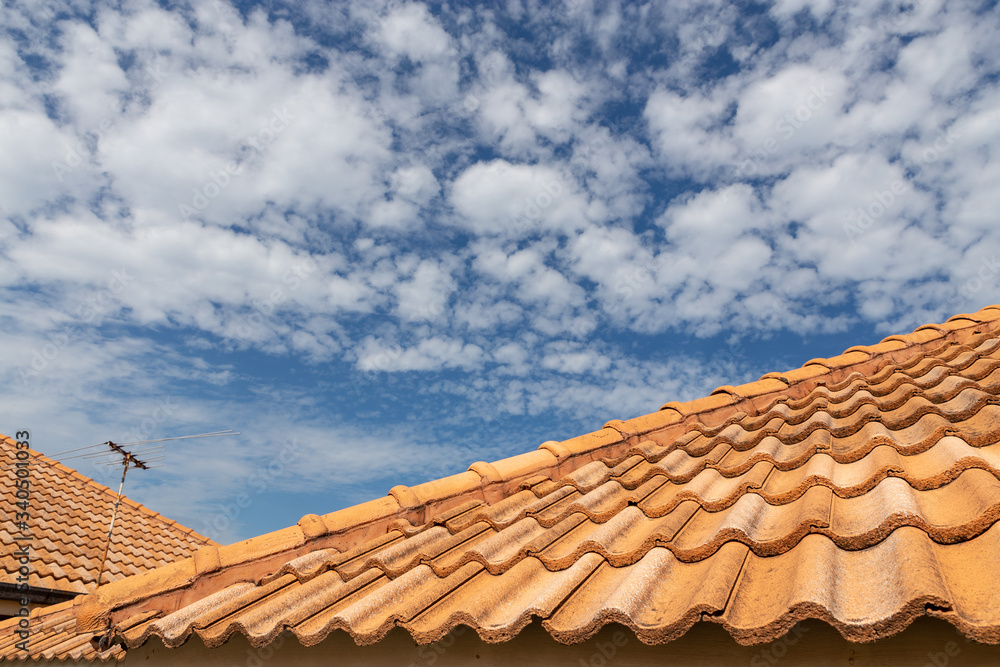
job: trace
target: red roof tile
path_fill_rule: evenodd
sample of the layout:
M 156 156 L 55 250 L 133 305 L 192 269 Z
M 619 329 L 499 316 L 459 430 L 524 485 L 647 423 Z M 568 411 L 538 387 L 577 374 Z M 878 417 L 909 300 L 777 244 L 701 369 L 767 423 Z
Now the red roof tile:
M 30 586 L 84 594 L 93 589 L 107 534 L 107 527 L 116 497 L 116 492 L 33 450 L 27 450 L 30 455 L 30 491 L 31 571 L 28 582 Z M 123 496 L 109 554 L 103 581 L 107 582 L 156 568 L 184 556 L 213 541 Z M 14 508 L 16 469 L 5 465 L 0 474 L 4 508 Z M 14 584 L 19 566 L 10 549 L 5 549 L 1 559 L 0 582 Z M 13 462 L 16 452 L 15 441 L 0 435 L 0 456 L 4 461 Z M 0 527 L 0 538 L 6 544 L 14 544 L 14 534 L 22 535 L 10 521 Z
M 700 620 L 720 624 L 741 644 L 775 640 L 802 618 L 823 619 L 851 641 L 873 640 L 897 633 L 923 614 L 943 618 L 974 640 L 1000 644 L 1000 581 L 994 575 L 1000 532 L 1000 306 L 883 341 L 741 386 L 720 387 L 712 396 L 685 403 L 667 403 L 659 413 L 609 423 L 601 430 L 498 462 L 472 464 L 469 472 L 413 487 L 396 487 L 384 498 L 323 516 L 309 515 L 287 529 L 225 547 L 206 547 L 189 559 L 103 586 L 91 596 L 51 609 L 51 618 L 77 621 L 62 639 L 71 647 L 94 634 L 132 648 L 155 636 L 172 648 L 193 638 L 215 648 L 238 632 L 260 647 L 288 629 L 307 647 L 342 629 L 361 644 L 377 642 L 398 625 L 422 643 L 438 640 L 459 623 L 473 627 L 486 642 L 507 641 L 535 618 L 560 642 L 580 642 L 611 622 L 623 623 L 647 644 L 674 640 Z M 12 655 L 9 644 L 1 644 L 0 655 Z M 46 655 L 71 655 L 59 648 Z

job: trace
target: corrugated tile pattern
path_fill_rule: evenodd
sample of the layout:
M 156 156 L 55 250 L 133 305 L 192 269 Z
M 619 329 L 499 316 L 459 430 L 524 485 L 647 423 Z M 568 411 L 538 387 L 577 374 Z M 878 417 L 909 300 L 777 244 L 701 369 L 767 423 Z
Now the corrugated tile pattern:
M 984 331 L 962 344 L 943 341 L 935 350 L 815 388 L 802 398 L 779 397 L 755 415 L 741 413 L 712 428 L 698 423 L 678 439 L 640 441 L 623 456 L 595 461 L 558 480 L 543 479 L 491 505 L 476 501 L 418 527 L 402 521 L 386 535 L 344 552 L 326 550 L 309 553 L 259 581 L 235 584 L 177 612 L 136 624 L 121 633 L 130 645 L 156 634 L 172 647 L 194 633 L 214 647 L 238 631 L 263 644 L 288 627 L 307 645 L 319 642 L 333 629 L 348 630 L 360 644 L 377 641 L 396 624 L 405 627 L 419 642 L 438 640 L 457 623 L 470 624 L 488 641 L 506 640 L 537 615 L 557 640 L 580 641 L 611 620 L 630 626 L 644 642 L 669 641 L 703 618 L 723 623 L 739 642 L 773 640 L 804 615 L 826 619 L 851 639 L 870 639 L 900 630 L 917 614 L 939 613 L 979 640 L 1000 640 L 1000 585 L 990 573 L 1000 556 L 1000 339 Z
M 29 523 L 32 537 L 30 586 L 81 593 L 93 591 L 116 494 L 106 487 L 30 449 L 31 454 Z M 149 570 L 192 555 L 198 548 L 215 542 L 123 496 L 109 552 L 103 582 L 111 581 Z M 0 526 L 0 537 L 4 551 L 0 581 L 14 584 L 18 565 L 11 555 L 15 547 L 14 534 L 21 535 L 10 521 Z M 8 467 L 0 472 L 0 485 L 5 511 L 15 508 L 15 469 Z M 13 440 L 0 435 L 0 453 L 5 467 L 15 460 L 16 448 Z
M 115 645 L 99 651 L 92 644 L 94 633 L 89 632 L 77 633 L 74 609 L 71 601 L 33 610 L 30 615 L 30 626 L 29 653 L 25 653 L 16 648 L 16 643 L 22 640 L 13 631 L 13 625 L 18 619 L 14 618 L 3 623 L 4 628 L 0 635 L 0 661 L 12 661 L 29 659 L 37 662 L 42 660 L 77 661 L 100 661 L 104 662 L 121 659 L 125 653 L 121 646 Z
M 898 337 L 740 387 L 724 387 L 706 399 L 663 406 L 677 415 L 657 430 L 636 427 L 656 421 L 652 415 L 615 423 L 576 442 L 546 443 L 532 460 L 572 461 L 572 447 L 602 442 L 561 475 L 523 473 L 500 497 L 490 497 L 485 485 L 508 469 L 524 470 L 521 461 L 473 464 L 483 481 L 481 496 L 450 494 L 446 510 L 423 512 L 416 490 L 394 488 L 397 519 L 366 525 L 365 537 L 345 544 L 324 539 L 333 519 L 310 515 L 299 522 L 297 531 L 260 537 L 261 568 L 239 562 L 239 575 L 200 565 L 116 592 L 120 604 L 95 596 L 90 613 L 106 621 L 107 638 L 133 648 L 154 635 L 173 648 L 196 636 L 213 648 L 238 632 L 260 647 L 288 629 L 307 646 L 321 642 L 331 631 L 344 630 L 360 644 L 375 643 L 399 625 L 422 644 L 440 639 L 457 624 L 471 625 L 487 642 L 507 641 L 535 618 L 559 641 L 577 643 L 612 621 L 629 626 L 644 643 L 670 642 L 699 621 L 719 622 L 741 643 L 771 642 L 804 617 L 824 619 L 853 641 L 874 640 L 900 631 L 919 615 L 941 616 L 978 641 L 1000 643 L 1000 403 L 1000 310 L 995 307 Z M 259 548 L 254 539 L 240 549 Z

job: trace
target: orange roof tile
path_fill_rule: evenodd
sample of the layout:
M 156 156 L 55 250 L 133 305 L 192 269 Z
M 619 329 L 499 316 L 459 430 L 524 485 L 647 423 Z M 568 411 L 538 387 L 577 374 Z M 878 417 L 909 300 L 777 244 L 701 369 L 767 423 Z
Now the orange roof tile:
M 494 463 L 475 462 L 469 472 L 413 487 L 395 486 L 388 497 L 322 516 L 308 514 L 292 527 L 236 544 L 204 547 L 193 557 L 103 586 L 93 594 L 45 611 L 66 625 L 61 644 L 43 655 L 99 657 L 82 649 L 81 638 L 101 637 L 104 645 L 134 647 L 155 636 L 173 648 L 196 636 L 211 649 L 238 632 L 260 647 L 288 629 L 309 647 L 339 629 L 347 632 L 361 645 L 380 641 L 392 627 L 402 626 L 420 643 L 435 642 L 460 623 L 473 627 L 486 642 L 508 641 L 535 618 L 559 642 L 580 642 L 611 621 L 627 625 L 647 644 L 675 640 L 699 620 L 720 624 L 741 644 L 772 641 L 805 617 L 821 619 L 855 642 L 895 635 L 922 614 L 943 618 L 977 641 L 1000 644 L 1000 581 L 994 576 L 1000 533 L 1000 307 L 991 307 L 904 335 L 736 387 L 721 387 L 706 399 L 666 404 L 659 413 L 607 424 L 601 430 Z M 0 656 L 13 656 L 9 643 L 0 644 Z
M 30 499 L 29 514 L 31 570 L 28 582 L 29 586 L 79 594 L 93 590 L 107 534 L 107 526 L 116 497 L 116 492 L 77 472 L 33 450 L 28 450 L 30 457 Z M 190 554 L 213 541 L 123 496 L 104 574 L 105 582 L 144 572 Z M 15 508 L 16 469 L 5 464 L 0 472 L 0 490 L 5 508 Z M 15 584 L 19 565 L 10 549 L 5 549 L 0 561 L 0 583 Z M 15 441 L 0 435 L 0 459 L 13 463 L 17 451 Z M 14 544 L 21 531 L 8 520 L 0 529 L 0 538 L 6 544 Z

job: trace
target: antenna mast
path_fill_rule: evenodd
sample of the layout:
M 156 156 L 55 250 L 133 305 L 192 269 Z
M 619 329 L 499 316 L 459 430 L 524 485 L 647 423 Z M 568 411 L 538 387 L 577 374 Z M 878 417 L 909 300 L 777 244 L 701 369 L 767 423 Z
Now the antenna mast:
M 144 470 L 148 468 L 147 464 L 138 459 L 133 457 L 131 453 L 123 449 L 115 443 L 108 441 L 106 444 L 114 451 L 123 456 L 123 468 L 121 480 L 109 527 L 108 534 L 96 582 L 96 587 L 100 586 L 102 576 L 110 545 L 114 525 L 120 504 L 124 484 L 127 472 L 130 466 L 134 466 Z
M 154 443 L 194 438 L 236 435 L 240 433 L 229 430 L 209 433 L 160 439 L 130 442 L 121 444 L 110 441 L 90 447 L 86 447 L 71 451 L 89 450 L 93 447 L 108 446 L 111 451 L 105 452 L 78 454 L 66 458 L 82 457 L 87 458 L 101 458 L 111 456 L 112 460 L 100 461 L 98 465 L 122 465 L 122 475 L 109 526 L 108 532 L 100 566 L 96 579 L 96 587 L 100 586 L 110 546 L 112 535 L 122 496 L 125 479 L 129 468 L 133 467 L 145 470 L 160 467 L 159 465 L 149 466 L 151 462 L 162 460 L 162 457 L 151 459 L 145 455 L 150 454 L 159 454 L 162 450 L 163 445 L 156 445 L 152 447 L 135 451 L 135 447 L 142 447 Z M 132 451 L 126 449 L 121 445 L 132 445 Z M 138 459 L 136 454 L 142 454 L 145 460 Z

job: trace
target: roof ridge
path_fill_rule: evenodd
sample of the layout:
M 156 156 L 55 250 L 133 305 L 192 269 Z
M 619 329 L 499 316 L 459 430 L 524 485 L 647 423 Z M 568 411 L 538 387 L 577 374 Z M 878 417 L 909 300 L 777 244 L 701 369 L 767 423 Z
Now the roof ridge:
M 49 457 L 34 448 L 28 448 L 32 460 L 44 462 L 50 466 L 77 479 L 87 486 L 92 487 L 104 494 L 110 495 L 113 499 L 117 498 L 117 493 L 109 487 L 102 484 L 73 468 L 69 467 L 55 459 Z M 208 545 L 217 544 L 214 540 L 191 529 L 130 498 L 123 493 L 121 497 L 122 503 L 130 506 L 170 527 L 174 528 L 179 532 L 190 535 L 195 539 Z M 0 434 L 0 441 L 13 446 L 17 442 L 5 434 Z
M 603 455 L 622 454 L 649 433 L 677 431 L 679 436 L 687 424 L 697 421 L 706 424 L 752 409 L 775 394 L 813 388 L 828 379 L 838 381 L 860 366 L 889 358 L 942 339 L 957 339 L 967 330 L 1000 321 L 1000 305 L 990 305 L 973 314 L 958 314 L 941 324 L 924 324 L 909 334 L 891 335 L 872 346 L 854 346 L 836 357 L 809 360 L 802 367 L 782 373 L 767 373 L 755 382 L 718 388 L 705 397 L 683 402 L 668 402 L 659 411 L 629 419 L 608 421 L 600 430 L 561 441 L 546 441 L 535 450 L 492 462 L 477 461 L 466 472 L 411 486 L 395 485 L 387 496 L 322 515 L 305 514 L 295 525 L 226 546 L 206 545 L 192 556 L 142 574 L 111 582 L 78 599 L 78 631 L 102 630 L 112 619 L 112 611 L 126 607 L 142 610 L 141 602 L 155 595 L 170 594 L 196 585 L 209 576 L 220 586 L 239 579 L 244 568 L 280 567 L 279 561 L 319 548 L 340 548 L 384 533 L 391 521 L 404 519 L 423 524 L 430 512 L 447 510 L 477 497 L 489 502 L 503 498 L 521 482 L 542 473 L 563 476 Z

